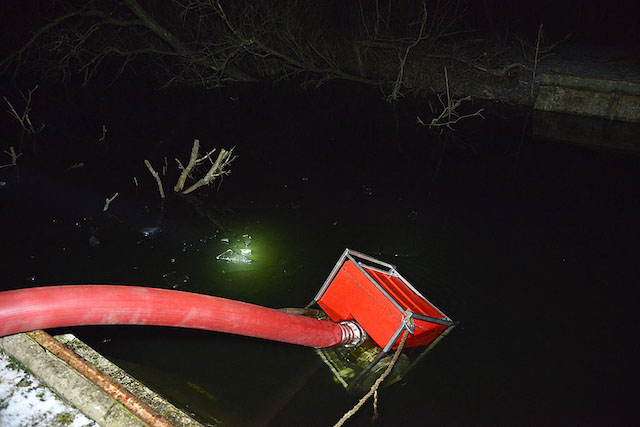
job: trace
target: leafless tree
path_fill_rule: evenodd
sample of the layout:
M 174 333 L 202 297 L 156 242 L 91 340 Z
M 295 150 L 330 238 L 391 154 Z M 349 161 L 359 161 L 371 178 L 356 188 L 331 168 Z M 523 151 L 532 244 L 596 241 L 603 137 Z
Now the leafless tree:
M 327 5 L 323 1 L 267 0 L 173 0 L 169 3 L 149 0 L 92 0 L 88 2 L 55 1 L 53 13 L 18 48 L 0 60 L 0 72 L 17 76 L 24 67 L 38 67 L 49 76 L 66 80 L 79 76 L 84 85 L 101 73 L 115 80 L 127 69 L 151 75 L 163 85 L 182 83 L 210 88 L 241 82 L 298 78 L 305 84 L 319 85 L 331 80 L 338 79 L 379 86 L 390 93 L 389 100 L 397 100 L 408 87 L 409 64 L 424 51 L 455 32 L 456 9 L 451 7 L 455 0 L 429 2 L 365 0 Z

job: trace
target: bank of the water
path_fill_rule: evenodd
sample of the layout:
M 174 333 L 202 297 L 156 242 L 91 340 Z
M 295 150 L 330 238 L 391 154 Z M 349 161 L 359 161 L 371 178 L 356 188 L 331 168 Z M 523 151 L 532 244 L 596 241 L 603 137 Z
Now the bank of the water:
M 98 384 L 104 384 L 104 380 L 97 380 L 95 376 L 87 376 L 74 369 L 68 360 L 60 358 L 26 333 L 0 338 L 0 380 L 0 421 L 3 426 L 34 427 L 44 425 L 60 426 L 67 425 L 88 427 L 98 425 L 105 427 L 142 427 L 148 425 L 123 405 L 121 400 L 116 400 L 112 385 L 110 394 Z M 162 421 L 178 426 L 200 426 L 202 425 L 119 368 L 71 334 L 54 337 L 58 342 L 68 348 L 93 371 L 106 376 L 124 390 L 116 394 L 131 393 L 128 402 L 137 401 L 136 406 L 147 405 L 157 414 L 156 422 Z

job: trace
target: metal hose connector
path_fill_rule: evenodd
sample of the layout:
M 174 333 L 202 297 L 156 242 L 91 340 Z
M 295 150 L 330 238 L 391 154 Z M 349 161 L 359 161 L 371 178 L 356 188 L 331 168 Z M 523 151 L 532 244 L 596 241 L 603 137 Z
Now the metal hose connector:
M 340 344 L 346 347 L 355 347 L 360 345 L 367 339 L 367 335 L 363 328 L 355 321 L 344 321 L 339 323 L 340 328 L 341 327 L 343 335 Z

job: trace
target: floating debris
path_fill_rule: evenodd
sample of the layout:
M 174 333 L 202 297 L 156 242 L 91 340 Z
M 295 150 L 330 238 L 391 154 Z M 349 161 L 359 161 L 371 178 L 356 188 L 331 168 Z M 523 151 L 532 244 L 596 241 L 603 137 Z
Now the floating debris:
M 368 196 L 372 196 L 374 195 L 374 191 L 372 186 L 368 185 L 362 185 L 361 188 L 363 193 Z
M 91 235 L 88 240 L 89 244 L 92 248 L 96 248 L 96 247 L 100 246 L 100 241 L 93 235 Z
M 162 232 L 162 228 L 160 227 L 152 226 L 154 227 L 144 227 L 139 230 L 139 233 L 143 236 L 149 238 L 154 238 Z
M 251 263 L 252 261 L 242 254 L 235 253 L 232 249 L 228 249 L 216 257 L 217 260 L 225 261 L 235 263 Z

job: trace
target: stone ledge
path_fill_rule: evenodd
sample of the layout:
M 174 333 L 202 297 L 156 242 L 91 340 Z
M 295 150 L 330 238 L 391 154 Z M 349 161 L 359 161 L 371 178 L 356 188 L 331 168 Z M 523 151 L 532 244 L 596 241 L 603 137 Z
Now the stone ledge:
M 104 427 L 141 427 L 146 425 L 89 380 L 55 356 L 48 352 L 26 334 L 19 334 L 0 338 L 0 347 L 8 354 L 19 360 L 37 377 L 41 380 L 60 397 L 72 404 L 88 417 Z
M 640 123 L 640 83 L 559 75 L 545 75 L 538 93 L 534 107 L 536 110 L 571 114 L 580 116 L 597 117 L 610 120 Z
M 73 405 L 98 424 L 105 427 L 139 427 L 147 425 L 102 389 L 65 362 L 46 350 L 37 342 L 25 333 L 0 338 L 0 348 L 19 361 L 61 398 Z M 177 426 L 198 427 L 203 426 L 196 421 L 119 368 L 71 334 L 54 337 L 60 342 L 70 348 L 80 356 L 91 363 L 161 415 L 168 421 Z
M 95 366 L 102 372 L 124 387 L 174 425 L 188 427 L 201 427 L 202 425 L 193 419 L 152 390 L 140 382 L 116 365 L 108 360 L 104 357 L 72 334 L 60 335 L 53 337 L 71 349 L 77 354 Z

